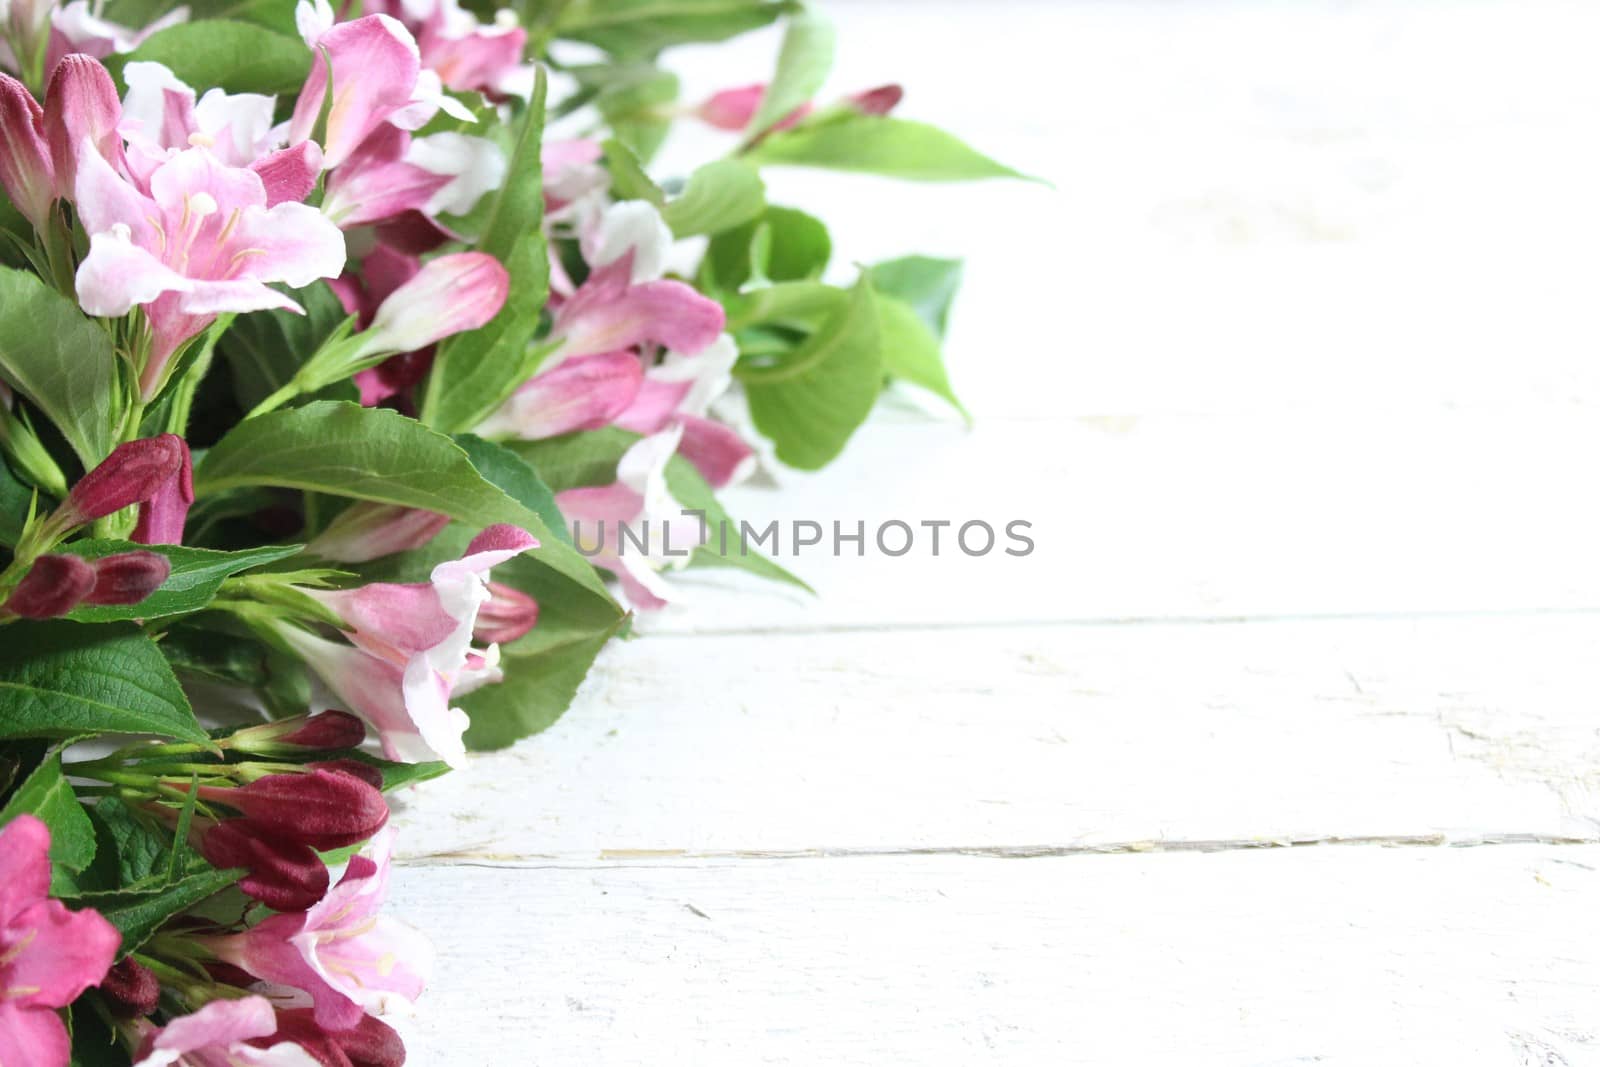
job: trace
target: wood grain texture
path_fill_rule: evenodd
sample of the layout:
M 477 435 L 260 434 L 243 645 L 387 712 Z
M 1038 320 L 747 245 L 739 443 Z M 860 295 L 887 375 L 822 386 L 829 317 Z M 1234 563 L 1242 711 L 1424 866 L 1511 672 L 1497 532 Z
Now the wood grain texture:
M 834 278 L 909 249 L 968 261 L 948 346 L 954 383 L 978 421 L 970 431 L 900 389 L 829 471 L 729 492 L 729 511 L 754 523 L 1029 519 L 1038 548 L 1026 558 L 940 554 L 783 557 L 821 593 L 811 600 L 722 571 L 675 576 L 684 603 L 640 621 L 641 639 L 612 646 L 556 728 L 403 797 L 393 908 L 434 936 L 442 968 L 407 1031 L 416 1064 L 1322 1064 L 1579 1065 L 1600 1063 L 1600 729 L 1600 574 L 1590 458 L 1600 454 L 1600 322 L 1592 313 L 1592 249 L 1600 244 L 1600 71 L 1591 60 L 1600 6 L 1563 0 L 1448 3 L 840 1 L 828 4 L 843 46 L 829 94 L 900 79 L 909 90 L 902 114 L 940 123 L 1053 186 L 919 186 L 794 170 L 768 172 L 771 200 L 813 209 L 835 228 Z M 688 101 L 767 76 L 777 38 L 759 33 L 729 45 L 669 52 Z M 688 123 L 668 142 L 659 173 L 685 172 L 729 143 Z

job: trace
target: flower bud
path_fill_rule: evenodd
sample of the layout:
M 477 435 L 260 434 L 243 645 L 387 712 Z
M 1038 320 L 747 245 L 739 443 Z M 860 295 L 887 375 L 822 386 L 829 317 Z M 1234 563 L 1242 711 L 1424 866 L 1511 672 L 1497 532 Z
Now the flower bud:
M 363 501 L 346 508 L 315 538 L 307 545 L 307 551 L 330 561 L 349 563 L 365 562 L 398 552 L 419 548 L 431 541 L 449 523 L 449 517 L 438 512 Z
M 113 965 L 97 986 L 112 1014 L 119 1018 L 133 1018 L 149 1015 L 158 1005 L 160 990 L 159 981 L 151 971 L 129 956 Z
M 767 90 L 766 83 L 757 83 L 717 92 L 703 102 L 695 111 L 696 116 L 713 127 L 732 132 L 742 132 L 756 115 Z M 808 102 L 796 107 L 771 127 L 776 131 L 793 126 L 811 111 L 812 105 Z
M 137 604 L 161 587 L 170 574 L 171 566 L 169 559 L 158 553 L 146 551 L 134 551 L 108 556 L 94 562 L 95 582 L 86 599 L 88 603 L 99 605 L 126 605 Z
M 12 202 L 36 230 L 45 230 L 55 194 L 55 177 L 45 132 L 43 110 L 23 84 L 8 75 L 0 74 L 0 182 Z
M 319 1067 L 353 1067 L 352 1062 L 339 1046 L 333 1035 L 315 1022 L 313 1008 L 279 1010 L 277 1014 L 277 1029 L 272 1035 L 251 1039 L 248 1044 L 264 1049 L 283 1042 L 292 1042 L 304 1050 Z
M 42 555 L 34 561 L 31 568 L 5 601 L 4 610 L 23 618 L 38 619 L 58 617 L 70 611 L 87 597 L 96 584 L 96 573 L 92 564 L 77 556 L 63 555 Z
M 391 1027 L 374 1016 L 366 1015 L 351 1029 L 333 1032 L 332 1037 L 354 1067 L 402 1067 L 406 1058 L 405 1047 L 398 1033 Z
M 451 335 L 482 327 L 498 313 L 507 297 L 509 278 L 503 266 L 493 257 L 483 253 L 467 252 L 440 256 L 426 263 L 419 272 L 384 300 L 351 359 L 356 363 L 369 362 L 376 356 L 421 349 Z
M 135 542 L 147 544 L 180 544 L 188 511 L 194 500 L 191 453 L 183 439 L 169 434 L 181 453 L 180 463 L 175 475 L 160 485 L 147 501 L 142 503 L 132 537 Z
M 867 115 L 880 116 L 889 114 L 900 102 L 904 93 L 902 86 L 891 83 L 853 94 L 845 101 L 856 110 Z
M 302 753 L 344 750 L 359 746 L 365 740 L 366 728 L 360 719 L 344 711 L 328 710 L 314 715 L 302 715 L 240 729 L 229 738 L 228 745 L 234 751 L 269 757 L 291 757 Z
M 104 517 L 132 505 L 150 500 L 163 485 L 178 476 L 188 453 L 182 439 L 172 434 L 164 434 L 157 437 L 138 439 L 120 445 L 103 461 L 73 486 L 61 512 L 74 525 Z
M 301 843 L 322 851 L 363 842 L 384 826 L 389 810 L 379 790 L 354 775 L 335 770 L 318 769 L 303 773 L 270 774 L 240 787 L 200 787 L 200 798 L 227 805 L 241 812 L 254 830 L 269 837 Z
M 521 591 L 499 582 L 490 581 L 487 586 L 490 597 L 479 608 L 473 634 L 475 641 L 486 644 L 505 644 L 516 640 L 530 631 L 538 621 L 538 605 L 534 598 Z
M 383 772 L 377 767 L 359 760 L 348 758 L 330 760 L 318 761 L 306 765 L 311 768 L 342 772 L 353 776 L 382 791 L 384 783 Z
M 329 870 L 312 847 L 304 844 L 265 837 L 254 833 L 240 820 L 227 820 L 213 826 L 201 837 L 200 850 L 207 861 L 219 869 L 244 868 L 249 872 L 238 884 L 241 891 L 278 911 L 300 911 L 311 907 L 323 898 L 329 887 Z
M 74 200 L 78 158 L 87 139 L 91 149 L 115 166 L 123 159 L 123 143 L 117 128 L 122 118 L 122 110 L 113 78 L 100 62 L 88 55 L 76 53 L 64 56 L 57 64 L 49 79 L 44 98 L 45 126 L 55 170 L 56 196 Z

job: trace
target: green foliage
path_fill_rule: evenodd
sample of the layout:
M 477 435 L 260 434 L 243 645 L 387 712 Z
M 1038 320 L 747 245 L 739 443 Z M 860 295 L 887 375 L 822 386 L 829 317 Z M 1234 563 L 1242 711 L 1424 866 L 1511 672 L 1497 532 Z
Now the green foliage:
M 759 166 L 790 165 L 859 172 L 915 181 L 956 181 L 992 178 L 1024 178 L 1028 177 L 993 160 L 945 131 L 925 123 L 891 117 L 846 113 L 821 118 L 769 135 L 748 151 L 743 158 Z
M 311 356 L 348 318 L 335 293 L 325 282 L 319 282 L 290 294 L 306 310 L 304 316 L 285 310 L 260 311 L 238 316 L 219 342 L 218 350 L 231 367 L 235 398 L 241 410 L 248 411 L 289 382 Z
M 758 216 L 738 226 L 717 234 L 711 241 L 701 269 L 702 280 L 713 289 L 730 292 L 736 291 L 752 280 L 778 282 L 803 280 L 819 277 L 828 265 L 832 249 L 827 226 L 802 210 L 770 205 Z
M 828 21 L 816 13 L 803 10 L 788 21 L 775 72 L 746 130 L 746 137 L 753 140 L 783 119 L 792 111 L 810 101 L 822 87 L 833 64 L 835 41 L 835 31 Z
M 115 425 L 114 393 L 120 378 L 106 330 L 83 316 L 75 304 L 30 273 L 0 267 L 0 378 L 38 407 L 60 431 L 86 468 L 94 466 L 112 450 Z
M 960 260 L 942 259 L 918 255 L 912 255 L 879 263 L 869 268 L 868 274 L 876 291 L 881 295 L 899 300 L 912 308 L 939 338 L 944 337 L 950 308 L 961 282 L 963 265 Z
M 965 416 L 966 412 L 952 389 L 944 366 L 939 338 L 912 306 L 899 300 L 877 294 L 874 301 L 878 316 L 879 343 L 882 354 L 884 372 L 891 377 L 902 379 L 927 389 L 947 401 Z
M 240 870 L 202 870 L 159 887 L 144 889 L 123 889 L 105 892 L 82 894 L 74 899 L 75 905 L 93 907 L 122 934 L 120 956 L 136 951 L 170 919 L 233 884 L 245 873 Z
M 224 579 L 240 572 L 288 558 L 299 553 L 301 545 L 268 546 L 233 552 L 168 545 L 142 545 L 112 540 L 87 540 L 66 545 L 66 551 L 92 560 L 119 553 L 137 550 L 158 552 L 170 561 L 172 570 L 163 586 L 138 604 L 106 606 L 79 604 L 67 617 L 79 622 L 107 622 L 121 620 L 151 619 L 192 613 L 203 609 L 210 603 Z
M 555 30 L 560 37 L 593 44 L 620 58 L 650 57 L 667 48 L 682 44 L 720 41 L 766 25 L 800 6 L 790 0 L 607 0 L 574 0 L 564 6 Z
M 54 870 L 74 873 L 84 870 L 94 858 L 96 847 L 94 827 L 63 774 L 60 753 L 54 750 L 16 789 L 0 812 L 0 826 L 20 815 L 30 814 L 40 819 L 51 832 L 50 858 Z
M 26 737 L 68 738 L 106 734 L 150 734 L 203 743 L 208 742 L 164 657 L 151 639 L 132 623 L 112 623 L 92 626 L 64 621 L 12 623 L 0 648 L 0 703 L 7 711 L 0 719 L 0 739 Z
M 735 159 L 722 159 L 705 165 L 694 172 L 683 194 L 667 203 L 662 212 L 663 219 L 677 238 L 706 234 L 718 234 L 746 223 L 762 213 L 765 207 L 765 187 L 759 175 L 747 165 Z
M 201 90 L 217 86 L 231 93 L 294 94 L 303 86 L 311 67 L 312 53 L 297 36 L 275 31 L 257 23 L 204 19 L 168 27 L 149 37 L 131 53 L 108 60 L 107 65 L 118 76 L 128 61 L 153 61 L 169 67 L 180 80 Z

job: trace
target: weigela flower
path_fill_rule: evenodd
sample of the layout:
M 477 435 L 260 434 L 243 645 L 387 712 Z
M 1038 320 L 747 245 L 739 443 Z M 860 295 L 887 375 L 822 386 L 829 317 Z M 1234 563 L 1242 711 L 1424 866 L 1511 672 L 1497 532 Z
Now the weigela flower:
M 358 361 L 380 353 L 408 352 L 421 349 L 454 334 L 479 328 L 491 320 L 504 304 L 510 283 L 504 267 L 492 256 L 474 251 L 439 256 L 422 266 L 418 273 L 395 290 L 379 307 L 352 358 Z
M 303 1045 L 325 1067 L 401 1067 L 406 1061 L 405 1048 L 398 1034 L 382 1021 L 369 1015 L 364 1017 L 353 1027 L 329 1031 L 316 1023 L 314 1009 L 296 1008 L 278 1011 L 279 1035 Z
M 95 580 L 85 599 L 86 603 L 97 605 L 130 605 L 140 603 L 163 585 L 170 574 L 171 564 L 166 556 L 151 551 L 134 551 L 107 556 L 93 562 Z
M 488 582 L 490 596 L 480 607 L 473 633 L 474 639 L 485 644 L 507 644 L 520 638 L 533 629 L 537 623 L 539 612 L 538 605 L 533 597 L 504 583 Z
M 642 610 L 665 607 L 670 590 L 657 574 L 660 569 L 685 566 L 692 549 L 703 543 L 705 531 L 699 517 L 687 513 L 666 487 L 665 469 L 682 436 L 682 427 L 674 427 L 636 442 L 619 460 L 616 482 L 610 485 L 569 489 L 556 494 L 556 503 L 573 526 L 574 539 L 580 551 L 617 576 L 629 604 Z
M 80 151 L 102 152 L 110 159 L 121 160 L 122 143 L 116 129 L 121 113 L 112 79 L 99 63 L 85 56 L 73 55 L 65 57 L 52 73 L 42 108 L 20 82 L 0 73 L 0 181 L 12 201 L 37 230 L 44 230 L 53 201 L 72 198 Z
M 150 1014 L 158 1007 L 160 992 L 160 984 L 154 973 L 130 955 L 113 965 L 99 985 L 100 992 L 112 1014 L 120 1018 L 133 1018 Z
M 393 830 L 385 830 L 350 860 L 342 877 L 320 902 L 303 911 L 272 916 L 243 933 L 207 942 L 219 958 L 262 980 L 301 989 L 313 999 L 315 1023 L 333 1032 L 357 1027 L 364 1014 L 383 1014 L 399 1002 L 411 1003 L 421 994 L 432 968 L 432 946 L 414 929 L 380 912 L 387 884 Z
M 199 851 L 217 869 L 244 868 L 248 873 L 236 884 L 242 892 L 276 910 L 283 911 L 303 910 L 313 905 L 326 894 L 330 881 L 327 867 L 315 849 L 306 844 L 274 838 L 258 832 L 245 820 L 225 820 L 205 828 L 200 836 Z
M 533 65 L 521 62 L 527 37 L 510 10 L 500 10 L 494 23 L 487 25 L 453 0 L 379 0 L 366 6 L 365 11 L 381 11 L 403 22 L 417 38 L 422 65 L 438 75 L 446 87 L 462 92 L 480 91 L 498 98 L 517 96 L 525 99 L 531 94 L 535 75 Z
M 150 329 L 149 348 L 140 376 L 141 392 L 149 400 L 165 381 L 169 360 L 180 346 L 209 325 L 220 312 L 279 308 L 300 312 L 303 308 L 267 284 L 279 281 L 296 288 L 337 275 L 344 266 L 344 241 L 337 228 L 313 207 L 288 202 L 269 207 L 262 179 L 249 169 L 225 167 L 205 148 L 183 150 L 151 172 L 149 197 L 115 173 L 96 152 L 81 158 L 75 205 L 90 237 L 90 250 L 77 273 L 77 293 L 83 309 L 93 315 L 119 316 L 143 305 Z
M 191 453 L 185 441 L 170 434 L 163 437 L 174 439 L 181 456 L 177 470 L 157 487 L 147 499 L 140 503 L 137 520 L 130 539 L 143 544 L 181 544 L 188 512 L 194 501 Z
M 179 476 L 189 452 L 183 439 L 172 433 L 137 439 L 120 444 L 100 463 L 81 478 L 72 488 L 59 513 L 60 519 L 65 525 L 72 526 L 104 517 L 131 506 L 149 501 L 159 490 Z
M 328 710 L 268 722 L 238 730 L 226 739 L 227 747 L 232 751 L 271 757 L 292 757 L 313 752 L 328 752 L 350 749 L 359 746 L 365 738 L 365 727 L 359 718 L 342 711 Z
M 0 830 L 0 1062 L 9 1067 L 64 1067 L 70 1057 L 70 1036 L 57 1012 L 104 978 L 118 951 L 121 934 L 94 910 L 72 911 L 48 896 L 51 873 L 49 854 L 50 832 L 43 822 L 31 815 L 20 815 Z
M 422 547 L 440 533 L 449 523 L 449 517 L 441 513 L 419 509 L 362 501 L 347 507 L 319 534 L 307 544 L 306 551 L 331 561 L 349 563 L 367 562 L 390 554 Z
M 713 127 L 734 132 L 744 131 L 758 109 L 767 89 L 766 83 L 757 83 L 720 91 L 705 100 L 694 112 L 695 116 Z M 846 96 L 840 104 L 862 114 L 886 115 L 898 105 L 904 93 L 900 85 L 887 84 Z M 795 108 L 770 127 L 771 132 L 788 129 L 812 113 L 814 105 L 808 101 Z
M 683 430 L 677 453 L 690 460 L 713 488 L 723 488 L 748 476 L 757 465 L 754 450 L 731 428 L 706 416 L 711 403 L 723 395 L 732 383 L 732 369 L 739 355 L 732 337 L 723 334 L 706 349 L 692 357 L 669 351 L 659 363 L 648 369 L 631 404 L 614 418 L 616 425 L 648 436 L 674 424 Z
M 96 577 L 93 565 L 79 556 L 55 554 L 38 556 L 4 602 L 4 612 L 23 618 L 40 619 L 59 617 L 70 611 L 85 599 L 94 588 Z
M 132 1067 L 169 1067 L 176 1064 L 186 1067 L 319 1067 L 318 1061 L 299 1044 L 285 1039 L 262 1049 L 251 1042 L 276 1034 L 279 1022 L 270 1001 L 258 995 L 235 999 L 219 999 L 160 1028 L 149 1028 Z
M 251 828 L 268 837 L 307 845 L 321 851 L 352 845 L 368 839 L 386 824 L 389 812 L 381 793 L 365 780 L 339 771 L 315 768 L 301 773 L 268 774 L 240 786 L 199 786 L 198 796 L 209 803 L 225 805 L 241 813 Z
M 278 632 L 345 706 L 366 720 L 377 731 L 387 757 L 412 762 L 441 758 L 456 766 L 466 761 L 462 736 L 468 724 L 466 713 L 449 705 L 450 699 L 499 678 L 496 645 L 480 653 L 470 646 L 480 607 L 491 597 L 486 581 L 490 568 L 538 545 L 538 541 L 517 527 L 501 525 L 487 528 L 470 543 L 463 558 L 438 564 L 425 584 L 372 583 L 349 590 L 305 590 L 339 617 L 350 644 L 333 641 L 284 623 Z

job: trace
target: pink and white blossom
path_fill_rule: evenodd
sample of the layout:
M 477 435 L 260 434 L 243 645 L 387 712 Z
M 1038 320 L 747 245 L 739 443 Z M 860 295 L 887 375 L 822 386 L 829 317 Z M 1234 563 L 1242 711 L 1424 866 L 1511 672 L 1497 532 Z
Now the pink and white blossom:
M 180 6 L 142 27 L 134 28 L 111 22 L 99 16 L 99 5 L 92 5 L 86 0 L 74 0 L 56 9 L 51 16 L 52 29 L 46 69 L 53 67 L 64 55 L 81 54 L 97 59 L 104 59 L 114 54 L 125 54 L 133 51 L 148 38 L 161 30 L 188 21 L 189 8 Z
M 623 351 L 576 357 L 532 377 L 476 428 L 475 433 L 488 438 L 512 437 L 524 440 L 538 440 L 580 430 L 598 429 L 611 424 L 634 402 L 645 376 L 638 355 Z
M 41 819 L 22 814 L 0 829 L 0 1062 L 9 1067 L 64 1067 L 71 1055 L 69 1035 L 57 1011 L 103 979 L 117 955 L 121 938 L 115 927 L 91 908 L 74 912 L 48 896 L 51 877 L 50 832 Z
M 699 517 L 687 512 L 666 486 L 665 470 L 678 445 L 683 430 L 677 426 L 637 441 L 619 460 L 616 481 L 610 485 L 569 489 L 556 494 L 556 503 L 573 526 L 574 539 L 580 551 L 617 576 L 627 601 L 638 610 L 665 607 L 671 590 L 658 574 L 659 570 L 685 566 L 692 550 L 704 542 L 705 529 Z
M 732 337 L 724 333 L 706 349 L 692 357 L 669 351 L 659 363 L 648 369 L 631 405 L 617 416 L 614 424 L 641 434 L 655 433 L 670 425 L 679 425 L 683 431 L 678 453 L 691 461 L 713 488 L 723 488 L 748 476 L 757 465 L 754 450 L 731 428 L 707 417 L 708 409 L 732 384 L 732 369 L 739 355 Z
M 362 501 L 349 506 L 306 546 L 306 551 L 331 561 L 349 563 L 367 562 L 387 555 L 419 548 L 428 543 L 448 525 L 449 517 L 440 512 Z
M 320 902 L 302 912 L 273 915 L 246 932 L 210 942 L 218 957 L 263 980 L 300 989 L 312 998 L 316 1023 L 332 1031 L 354 1028 L 365 1014 L 381 1015 L 416 1000 L 429 980 L 433 961 L 433 948 L 420 933 L 381 912 L 387 886 L 393 829 L 384 829 L 349 862 L 341 879 Z
M 409 352 L 422 349 L 446 337 L 483 326 L 497 314 L 505 301 L 509 287 L 509 276 L 497 259 L 482 252 L 465 252 L 440 256 L 423 265 L 419 271 L 387 297 L 379 306 L 352 359 L 360 361 L 381 353 Z
M 330 640 L 289 625 L 281 628 L 282 636 L 342 703 L 373 725 L 388 757 L 413 762 L 439 758 L 458 766 L 466 760 L 462 736 L 469 722 L 464 712 L 450 706 L 450 699 L 499 678 L 496 645 L 480 651 L 471 647 L 479 609 L 489 599 L 488 576 L 491 568 L 537 546 L 537 540 L 516 527 L 501 525 L 488 527 L 473 540 L 462 558 L 438 564 L 426 583 L 373 583 L 341 591 L 306 590 L 338 617 L 349 644 Z
M 282 282 L 295 289 L 338 274 L 345 263 L 344 241 L 337 228 L 315 209 L 292 201 L 269 206 L 263 180 L 249 169 L 224 167 L 206 148 L 183 150 L 151 172 L 148 196 L 117 174 L 97 152 L 84 151 L 78 176 L 76 206 L 90 238 L 90 250 L 77 273 L 77 293 L 84 310 L 93 315 L 119 316 L 143 305 L 149 325 L 149 348 L 139 379 L 144 397 L 153 397 L 164 381 L 169 360 L 181 345 L 207 327 L 219 313 L 281 308 L 301 312 L 300 306 L 267 283 Z
M 436 73 L 448 88 L 462 92 L 480 91 L 497 98 L 513 97 L 528 98 L 534 85 L 534 66 L 523 61 L 527 32 L 517 25 L 514 12 L 501 9 L 493 23 L 487 24 L 452 0 L 379 0 L 365 9 L 384 12 L 403 22 L 416 35 L 424 67 Z
M 307 1067 L 320 1067 L 318 1061 L 298 1043 L 285 1040 L 260 1049 L 249 1042 L 276 1034 L 278 1027 L 276 1012 L 269 1000 L 260 996 L 216 1000 L 190 1014 L 173 1019 L 163 1027 L 148 1029 L 132 1067 Z

